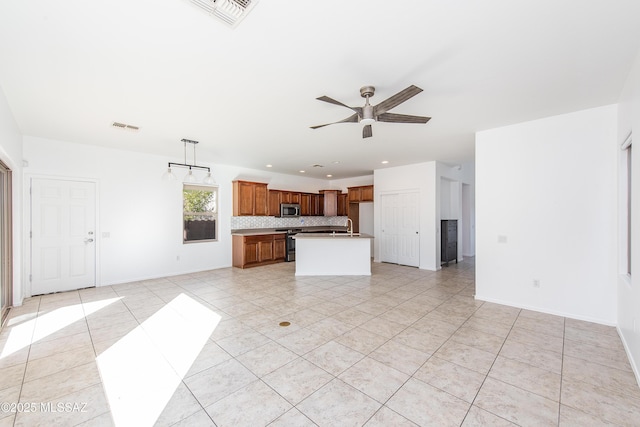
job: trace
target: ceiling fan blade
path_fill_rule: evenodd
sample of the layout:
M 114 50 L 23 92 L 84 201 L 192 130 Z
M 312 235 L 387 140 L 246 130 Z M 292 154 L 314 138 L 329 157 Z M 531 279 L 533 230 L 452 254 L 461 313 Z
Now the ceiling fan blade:
M 337 105 L 345 107 L 350 109 L 358 114 L 362 115 L 362 107 L 351 107 L 345 104 L 326 96 L 322 96 L 315 99 Z
M 363 138 L 373 137 L 372 136 L 372 127 L 371 125 L 367 125 L 363 127 Z
M 414 85 L 412 85 L 407 88 L 374 106 L 374 114 L 378 116 L 385 113 L 389 110 L 406 101 L 421 92 L 422 92 L 422 89 Z
M 315 129 L 334 124 L 340 123 L 357 122 L 359 121 L 359 117 L 357 113 L 356 113 L 340 121 L 324 124 L 315 126 L 311 126 L 312 129 Z
M 401 114 L 389 113 L 384 113 L 377 116 L 377 121 L 381 122 L 400 123 L 418 123 L 423 124 L 428 122 L 432 118 L 430 117 L 418 116 Z

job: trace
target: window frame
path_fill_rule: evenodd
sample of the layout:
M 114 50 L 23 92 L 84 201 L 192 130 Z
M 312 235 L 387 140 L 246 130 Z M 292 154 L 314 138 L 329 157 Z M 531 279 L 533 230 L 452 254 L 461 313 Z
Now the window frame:
M 183 183 L 182 188 L 182 243 L 187 244 L 209 242 L 215 242 L 219 241 L 219 185 L 210 185 L 190 183 Z M 209 213 L 205 216 L 213 216 L 214 225 L 213 238 L 201 239 L 195 239 L 187 240 L 186 216 L 191 215 L 191 216 L 200 214 L 197 212 L 185 212 L 185 190 L 200 191 L 209 191 L 215 194 L 213 204 L 214 202 L 214 207 L 213 211 L 205 211 Z
M 620 160 L 620 197 L 621 201 L 620 208 L 620 239 L 621 237 L 620 247 L 621 251 L 620 256 L 620 274 L 628 279 L 629 283 L 632 275 L 632 183 L 632 136 L 631 132 L 620 146 L 621 153 Z

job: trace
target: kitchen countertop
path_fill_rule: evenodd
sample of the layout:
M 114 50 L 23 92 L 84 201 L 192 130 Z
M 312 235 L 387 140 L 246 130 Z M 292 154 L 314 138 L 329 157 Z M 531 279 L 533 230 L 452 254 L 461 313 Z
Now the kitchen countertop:
M 334 231 L 337 233 L 341 232 L 342 233 L 346 232 L 346 227 L 342 226 L 314 226 L 304 227 L 292 226 L 290 227 L 267 228 L 259 229 L 241 229 L 231 230 L 231 235 L 251 236 L 255 235 L 278 234 L 286 234 L 286 230 L 293 229 L 298 229 L 302 230 L 301 233 L 305 233 L 322 234 L 321 231 Z
M 340 231 L 335 234 L 331 233 L 315 233 L 311 232 L 305 233 L 301 233 L 293 237 L 296 239 L 310 239 L 314 238 L 325 239 L 350 239 L 363 238 L 370 239 L 375 237 L 367 234 L 357 233 L 349 234 L 344 231 Z

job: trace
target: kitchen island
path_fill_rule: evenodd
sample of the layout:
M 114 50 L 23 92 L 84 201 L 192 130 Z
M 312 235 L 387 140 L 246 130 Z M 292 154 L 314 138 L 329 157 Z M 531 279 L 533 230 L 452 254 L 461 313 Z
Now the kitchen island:
M 371 275 L 371 242 L 372 236 L 356 233 L 300 233 L 295 236 L 296 244 L 296 276 L 325 275 Z

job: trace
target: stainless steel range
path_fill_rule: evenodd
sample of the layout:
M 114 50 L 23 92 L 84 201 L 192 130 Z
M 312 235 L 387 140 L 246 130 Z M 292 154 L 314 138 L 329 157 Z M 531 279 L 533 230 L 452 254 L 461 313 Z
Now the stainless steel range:
M 294 228 L 292 229 L 276 229 L 276 231 L 286 231 L 286 252 L 285 261 L 290 262 L 295 261 L 295 241 L 294 237 L 297 233 L 302 232 L 302 228 Z

